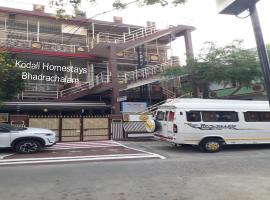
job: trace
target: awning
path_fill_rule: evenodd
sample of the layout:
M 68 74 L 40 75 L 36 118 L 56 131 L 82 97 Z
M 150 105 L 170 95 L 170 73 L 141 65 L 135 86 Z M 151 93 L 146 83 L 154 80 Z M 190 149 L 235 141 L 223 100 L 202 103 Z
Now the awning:
M 43 101 L 37 102 L 21 102 L 17 101 L 19 102 L 3 102 L 0 106 L 0 111 L 4 111 L 11 110 L 9 111 L 18 110 L 25 110 L 23 111 L 32 110 L 42 110 L 46 109 L 51 110 L 60 110 L 58 111 L 65 110 L 63 111 L 72 110 L 87 109 L 89 110 L 110 108 L 112 106 L 106 104 L 105 102 L 41 102 Z

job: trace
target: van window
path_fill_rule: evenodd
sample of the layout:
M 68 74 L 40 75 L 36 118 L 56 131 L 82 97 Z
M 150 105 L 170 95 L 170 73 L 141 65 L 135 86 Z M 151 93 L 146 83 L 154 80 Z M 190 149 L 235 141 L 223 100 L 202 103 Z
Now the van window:
M 201 121 L 201 116 L 199 111 L 193 111 L 189 112 L 186 112 L 187 121 L 192 122 L 197 122 Z
M 270 122 L 270 112 L 245 112 L 244 115 L 245 121 L 250 122 Z
M 208 122 L 237 122 L 239 121 L 237 112 L 231 111 L 203 111 L 202 113 L 203 121 Z
M 157 120 L 162 121 L 164 120 L 164 112 L 160 111 L 158 111 L 156 117 Z
M 170 111 L 168 115 L 168 121 L 173 121 L 174 120 L 175 112 Z
M 169 111 L 166 111 L 165 116 L 165 120 L 163 121 L 167 121 L 168 119 L 168 115 Z

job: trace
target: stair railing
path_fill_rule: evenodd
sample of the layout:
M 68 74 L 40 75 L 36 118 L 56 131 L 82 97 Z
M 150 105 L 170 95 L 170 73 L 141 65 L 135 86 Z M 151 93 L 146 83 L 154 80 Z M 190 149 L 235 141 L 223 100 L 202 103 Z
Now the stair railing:
M 166 94 L 167 99 L 176 98 L 176 94 L 172 91 L 168 89 L 164 88 L 162 88 L 162 92 L 165 96 Z
M 61 97 L 72 94 L 80 92 L 85 90 L 90 89 L 96 86 L 97 85 L 104 83 L 108 83 L 111 82 L 111 75 L 106 74 L 105 72 L 101 72 L 101 73 L 95 76 L 94 80 L 84 83 L 80 85 L 76 85 L 72 87 L 60 91 L 60 95 L 59 96 Z
M 170 65 L 174 62 L 173 61 L 169 61 L 158 65 L 152 66 L 148 66 L 148 67 L 132 71 L 119 73 L 118 76 L 118 80 L 120 84 L 125 83 L 126 85 L 129 81 L 133 81 L 145 79 L 151 76 L 155 75 L 159 73 L 164 72 L 166 66 Z M 72 94 L 80 92 L 85 90 L 90 89 L 97 85 L 104 83 L 108 83 L 112 81 L 111 79 L 111 75 L 106 72 L 101 72 L 94 77 L 94 80 L 78 85 L 59 91 L 59 95 L 57 92 L 57 96 L 61 98 L 61 97 Z
M 122 72 L 120 77 L 122 77 L 120 78 L 125 80 L 121 81 L 122 82 L 126 83 L 126 84 L 131 81 L 136 81 L 140 79 L 145 79 L 154 75 L 159 74 L 165 71 L 165 70 L 167 66 L 171 66 L 174 62 L 173 61 L 169 61 L 158 65 L 150 66 L 141 69 L 133 70 L 135 71 Z

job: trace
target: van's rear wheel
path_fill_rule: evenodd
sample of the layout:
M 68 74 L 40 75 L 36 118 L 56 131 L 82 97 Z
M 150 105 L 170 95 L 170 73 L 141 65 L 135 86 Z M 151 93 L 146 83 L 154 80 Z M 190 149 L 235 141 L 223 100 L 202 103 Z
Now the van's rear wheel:
M 212 153 L 219 152 L 222 148 L 222 143 L 219 139 L 213 138 L 208 138 L 210 139 L 206 139 L 201 142 L 199 146 L 200 148 L 200 150 L 210 153 Z

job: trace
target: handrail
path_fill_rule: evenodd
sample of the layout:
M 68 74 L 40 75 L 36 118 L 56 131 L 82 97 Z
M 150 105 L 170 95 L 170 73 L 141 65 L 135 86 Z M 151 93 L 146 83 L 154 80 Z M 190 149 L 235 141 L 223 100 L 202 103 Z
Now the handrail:
M 133 32 L 137 32 L 143 29 L 150 28 L 156 28 L 156 26 L 154 25 L 150 25 L 152 26 L 148 26 L 137 29 L 129 32 L 129 34 L 132 34 Z
M 148 27 L 143 27 L 130 32 L 125 32 L 122 34 L 117 34 L 105 32 L 99 32 L 94 40 L 92 40 L 92 44 L 91 45 L 93 49 L 95 43 L 96 44 L 97 44 L 101 42 L 105 42 L 120 43 L 124 43 L 128 41 L 135 40 L 142 38 L 151 34 L 155 32 L 157 32 L 157 30 L 155 26 L 146 26 Z
M 167 88 L 162 88 L 163 95 L 164 94 L 165 94 L 167 98 L 175 98 L 176 97 L 175 93 L 170 90 L 166 89 Z
M 137 114 L 144 114 L 150 112 L 154 111 L 152 110 L 159 108 L 157 107 L 163 104 L 163 103 L 170 102 L 177 98 L 181 98 L 191 94 L 190 92 L 188 93 L 186 93 L 182 95 L 179 97 L 177 97 L 169 99 L 164 100 L 151 106 L 147 108 L 146 109 L 146 110 L 140 112 L 134 113 Z
M 111 82 L 111 80 L 110 75 L 105 74 L 105 72 L 101 72 L 101 73 L 95 76 L 94 80 L 87 82 L 81 85 L 79 85 L 69 88 L 60 91 L 60 97 L 62 97 L 71 94 L 77 93 L 87 89 L 90 89 L 100 84 L 105 83 Z
M 149 66 L 141 69 L 133 70 L 135 71 L 130 71 L 119 74 L 119 75 L 123 80 L 124 78 L 124 83 L 128 83 L 130 81 L 147 78 L 150 76 L 156 75 L 156 74 L 164 72 L 167 65 L 171 65 L 175 62 L 173 61 L 169 61 L 158 65 Z
M 0 42 L 3 41 L 1 42 L 6 42 L 6 47 L 16 47 L 16 45 L 12 45 L 11 42 L 22 42 L 28 45 L 22 46 L 25 48 L 31 48 L 31 40 L 24 40 L 12 38 L 0 38 Z M 64 51 L 64 48 L 60 50 L 62 51 L 60 52 L 67 52 L 76 53 L 75 48 L 76 47 L 78 46 L 76 45 L 72 45 L 56 43 L 43 42 L 39 42 L 42 44 L 53 45 L 51 46 L 59 47 L 66 47 Z M 79 45 L 79 47 L 83 47 L 88 49 L 88 47 L 86 46 Z M 47 49 L 43 46 L 42 45 L 42 49 L 44 49 L 49 50 Z M 52 51 L 56 51 L 51 49 L 50 49 Z
M 157 103 L 151 106 L 146 108 L 146 110 L 140 112 L 134 113 L 137 114 L 144 114 L 150 112 L 155 109 L 160 105 L 166 102 L 168 100 L 164 100 L 162 101 Z

